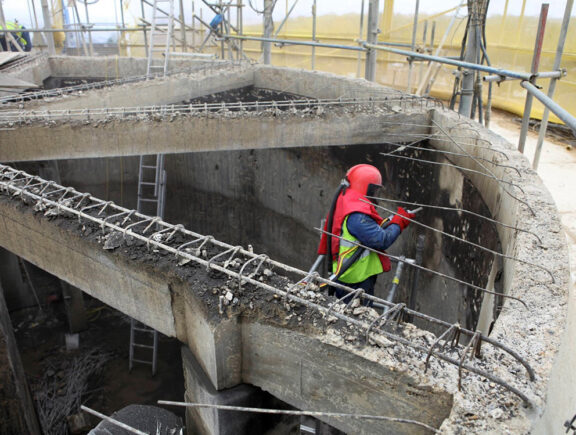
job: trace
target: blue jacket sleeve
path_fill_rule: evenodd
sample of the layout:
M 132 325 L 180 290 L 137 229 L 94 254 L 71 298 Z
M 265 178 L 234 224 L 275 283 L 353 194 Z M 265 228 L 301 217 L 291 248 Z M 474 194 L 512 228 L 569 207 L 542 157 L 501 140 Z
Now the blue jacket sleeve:
M 347 227 L 349 232 L 358 239 L 360 243 L 373 249 L 384 250 L 391 246 L 401 233 L 401 230 L 399 226 L 395 224 L 390 225 L 385 228 L 380 227 L 371 217 L 363 213 L 356 212 L 349 215 L 347 222 Z

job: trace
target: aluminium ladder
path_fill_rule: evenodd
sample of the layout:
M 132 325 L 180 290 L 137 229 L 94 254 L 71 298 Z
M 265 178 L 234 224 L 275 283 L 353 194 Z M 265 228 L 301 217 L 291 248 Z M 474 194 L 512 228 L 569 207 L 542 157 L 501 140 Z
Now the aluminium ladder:
M 164 155 L 160 154 L 156 155 L 141 155 L 139 159 L 138 193 L 137 202 L 137 211 L 141 213 L 153 215 L 163 218 L 164 213 L 166 182 L 166 172 L 164 169 Z M 131 321 L 129 355 L 129 370 L 132 370 L 134 362 L 138 363 L 149 364 L 152 366 L 152 375 L 155 375 L 157 366 L 158 335 L 157 331 L 139 322 L 132 318 Z M 149 360 L 145 360 L 143 356 L 140 358 L 135 358 L 135 349 L 141 349 L 140 354 L 144 355 L 148 352 Z M 146 336 L 151 336 L 152 340 L 147 342 L 137 342 L 137 338 L 141 340 Z
M 164 76 L 167 74 L 170 54 L 170 47 L 174 42 L 174 0 L 154 0 L 153 7 L 153 11 L 150 38 L 148 46 L 147 75 L 148 76 L 161 70 Z M 162 53 L 164 57 L 163 65 L 154 65 L 154 57 L 156 53 Z M 160 8 L 160 5 L 167 5 L 168 12 Z
M 152 375 L 156 375 L 157 365 L 158 337 L 158 333 L 156 330 L 152 329 L 132 318 L 131 319 L 130 339 L 129 358 L 129 371 L 131 371 L 134 363 L 148 364 L 152 366 Z M 135 358 L 135 350 L 138 348 L 142 349 L 142 355 L 147 351 L 152 353 L 150 360 L 145 360 L 143 356 L 140 358 Z M 152 344 L 141 342 L 136 342 L 137 336 L 141 339 L 147 335 L 152 337 Z

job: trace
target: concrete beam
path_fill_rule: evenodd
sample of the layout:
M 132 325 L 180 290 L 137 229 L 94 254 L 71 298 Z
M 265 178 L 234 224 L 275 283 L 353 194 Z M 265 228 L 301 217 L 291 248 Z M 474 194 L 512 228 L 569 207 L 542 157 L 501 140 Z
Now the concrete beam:
M 0 161 L 7 162 L 96 157 L 111 157 L 161 153 L 165 154 L 207 151 L 216 151 L 366 144 L 375 144 L 387 141 L 403 141 L 407 135 L 428 133 L 428 113 L 374 115 L 369 113 L 353 114 L 330 114 L 306 117 L 286 115 L 280 123 L 274 116 L 205 117 L 182 116 L 172 120 L 156 121 L 151 120 L 98 122 L 90 123 L 73 122 L 50 125 L 38 124 L 12 130 L 0 130 Z
M 174 336 L 186 343 L 214 388 L 220 390 L 247 383 L 259 386 L 283 401 L 297 407 L 312 410 L 374 414 L 414 419 L 437 427 L 450 410 L 452 396 L 438 388 L 432 389 L 428 381 L 417 379 L 416 372 L 399 372 L 393 368 L 396 361 L 393 357 L 373 354 L 382 349 L 368 347 L 366 355 L 354 348 L 325 341 L 323 331 L 306 323 L 288 326 L 285 312 L 272 302 L 271 312 L 266 306 L 250 311 L 246 308 L 219 313 L 213 292 L 227 280 L 209 275 L 205 268 L 187 268 L 185 272 L 158 257 L 146 259 L 147 249 L 143 244 L 140 250 L 130 250 L 120 247 L 114 252 L 106 251 L 98 241 L 102 236 L 100 229 L 63 216 L 51 219 L 33 211 L 34 205 L 2 194 L 0 198 L 0 245 L 117 309 L 170 336 Z M 387 433 L 389 426 L 369 420 L 355 421 L 328 420 L 332 424 L 348 432 L 369 433 Z M 419 428 L 397 426 L 393 430 L 399 433 L 413 433 Z
M 379 415 L 411 419 L 438 427 L 449 414 L 452 407 L 452 395 L 421 385 L 408 374 L 390 368 L 328 343 L 322 333 L 290 331 L 262 323 L 245 323 L 242 327 L 242 379 L 246 382 L 257 386 L 299 409 L 329 412 L 358 413 Z M 408 424 L 392 423 L 371 420 L 322 418 L 327 423 L 347 433 L 378 434 L 406 434 L 429 433 L 421 427 Z
M 96 108 L 135 107 L 176 104 L 197 97 L 252 85 L 254 81 L 254 70 L 250 68 L 217 64 L 204 68 L 200 65 L 197 72 L 150 80 L 124 85 L 119 85 L 107 88 L 95 89 L 86 92 L 70 94 L 60 98 L 54 98 L 49 102 L 41 100 L 28 102 L 25 106 L 27 110 L 63 110 Z
M 253 413 L 246 413 L 204 408 L 186 408 L 186 424 L 189 434 L 234 435 L 246 435 L 258 433 L 293 434 L 295 429 L 299 431 L 300 417 L 287 417 L 275 416 Z M 233 388 L 217 391 L 188 348 L 182 347 L 182 359 L 186 388 L 185 401 L 194 403 L 264 408 L 277 407 L 281 402 L 259 388 L 245 384 L 241 384 Z
M 47 219 L 40 218 L 32 213 L 29 207 L 21 207 L 3 197 L 0 201 L 0 246 L 16 254 L 46 271 L 75 286 L 113 307 L 169 336 L 175 336 L 174 320 L 172 315 L 171 298 L 168 284 L 153 272 L 141 267 L 121 256 L 111 255 L 100 246 L 80 237 L 73 232 L 53 224 Z

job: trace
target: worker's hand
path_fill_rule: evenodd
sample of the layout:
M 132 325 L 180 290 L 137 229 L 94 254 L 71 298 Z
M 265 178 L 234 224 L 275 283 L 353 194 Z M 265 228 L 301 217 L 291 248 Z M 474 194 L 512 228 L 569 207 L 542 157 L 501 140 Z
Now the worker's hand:
M 398 207 L 397 214 L 394 215 L 390 223 L 399 225 L 401 230 L 403 230 L 409 225 L 410 221 L 405 218 L 412 219 L 415 217 L 415 213 L 410 213 L 401 207 Z

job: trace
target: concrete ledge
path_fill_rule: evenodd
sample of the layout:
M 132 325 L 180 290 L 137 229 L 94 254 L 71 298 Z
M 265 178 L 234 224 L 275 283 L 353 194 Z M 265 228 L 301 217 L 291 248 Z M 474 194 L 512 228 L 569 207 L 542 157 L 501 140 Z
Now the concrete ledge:
M 0 202 L 0 245 L 6 249 L 88 293 L 92 296 L 169 336 L 175 336 L 174 321 L 171 306 L 171 296 L 167 283 L 151 270 L 140 267 L 119 256 L 110 255 L 99 246 L 92 244 L 65 228 L 61 228 L 40 215 L 34 215 L 31 211 L 31 207 L 21 205 L 1 197 Z
M 449 433 L 462 425 L 462 413 L 469 412 L 486 417 L 468 425 L 469 430 L 476 432 L 494 431 L 531 432 L 534 428 L 554 424 L 558 431 L 562 422 L 539 421 L 542 417 L 561 413 L 566 419 L 574 414 L 570 398 L 574 398 L 574 393 L 562 388 L 552 389 L 553 395 L 546 397 L 549 383 L 558 376 L 564 376 L 573 359 L 568 353 L 562 352 L 552 371 L 552 366 L 559 350 L 563 333 L 569 327 L 568 333 L 574 334 L 574 323 L 566 324 L 569 295 L 569 273 L 567 248 L 557 210 L 549 193 L 538 176 L 530 167 L 527 159 L 502 138 L 468 119 L 462 118 L 453 112 L 434 110 L 431 128 L 433 137 L 430 141 L 435 148 L 461 153 L 462 149 L 451 141 L 436 140 L 446 133 L 457 136 L 469 154 L 518 168 L 521 175 L 507 168 L 483 163 L 484 167 L 471 158 L 450 156 L 450 160 L 459 166 L 486 173 L 488 168 L 495 177 L 520 186 L 515 187 L 477 173 L 467 174 L 477 188 L 495 219 L 511 226 L 517 226 L 535 233 L 543 240 L 541 245 L 533 235 L 502 226 L 497 226 L 503 253 L 543 266 L 553 274 L 554 280 L 545 271 L 511 259 L 503 259 L 502 276 L 504 292 L 523 299 L 528 306 L 527 310 L 514 301 L 506 300 L 501 313 L 496 320 L 491 336 L 505 344 L 514 347 L 524 355 L 537 373 L 537 380 L 531 384 L 536 409 L 518 409 L 503 419 L 495 420 L 486 415 L 490 409 L 465 405 L 475 402 L 474 396 L 456 399 L 453 412 L 441 427 Z M 474 146 L 492 146 L 493 151 L 505 152 L 507 158 L 497 153 Z M 574 382 L 573 370 L 568 369 Z
M 32 101 L 25 104 L 26 110 L 65 110 L 76 109 L 150 106 L 154 105 L 175 104 L 200 96 L 234 89 L 252 85 L 254 81 L 254 72 L 253 68 L 225 65 L 216 65 L 205 70 L 200 66 L 198 71 L 145 81 L 86 91 L 67 95 L 63 97 L 53 98 L 49 101 Z
M 0 161 L 32 161 L 37 160 L 124 156 L 161 153 L 165 154 L 206 151 L 222 151 L 248 149 L 291 148 L 309 146 L 320 146 L 366 144 L 380 143 L 384 141 L 402 141 L 408 133 L 426 134 L 428 130 L 428 113 L 376 115 L 361 113 L 348 115 L 335 113 L 316 117 L 304 117 L 285 115 L 279 123 L 279 118 L 271 116 L 251 117 L 195 117 L 183 116 L 170 120 L 156 121 L 152 120 L 96 122 L 92 123 L 67 123 L 56 125 L 33 125 L 13 130 L 0 130 Z M 408 120 L 424 127 L 415 127 L 405 124 Z
M 243 381 L 260 387 L 299 409 L 329 412 L 360 413 L 412 419 L 437 428 L 448 415 L 452 407 L 452 394 L 421 386 L 419 382 L 406 373 L 391 370 L 383 365 L 324 342 L 324 338 L 311 332 L 304 334 L 271 326 L 266 324 L 244 322 L 242 326 L 242 377 Z M 419 426 L 362 419 L 346 419 L 320 418 L 331 425 L 347 433 L 364 434 L 406 434 L 429 433 Z
M 300 418 L 296 417 L 284 418 L 262 414 L 226 411 L 204 408 L 187 408 L 187 433 L 194 434 L 237 435 L 262 434 L 266 432 L 279 435 L 291 433 L 295 429 L 299 430 Z M 205 374 L 195 359 L 193 353 L 183 346 L 182 351 L 182 357 L 186 387 L 185 401 L 196 403 L 264 408 L 275 405 L 278 401 L 268 394 L 253 386 L 245 384 L 241 384 L 233 388 L 217 391 Z M 278 422 L 282 422 L 283 429 L 276 427 L 272 429 Z

